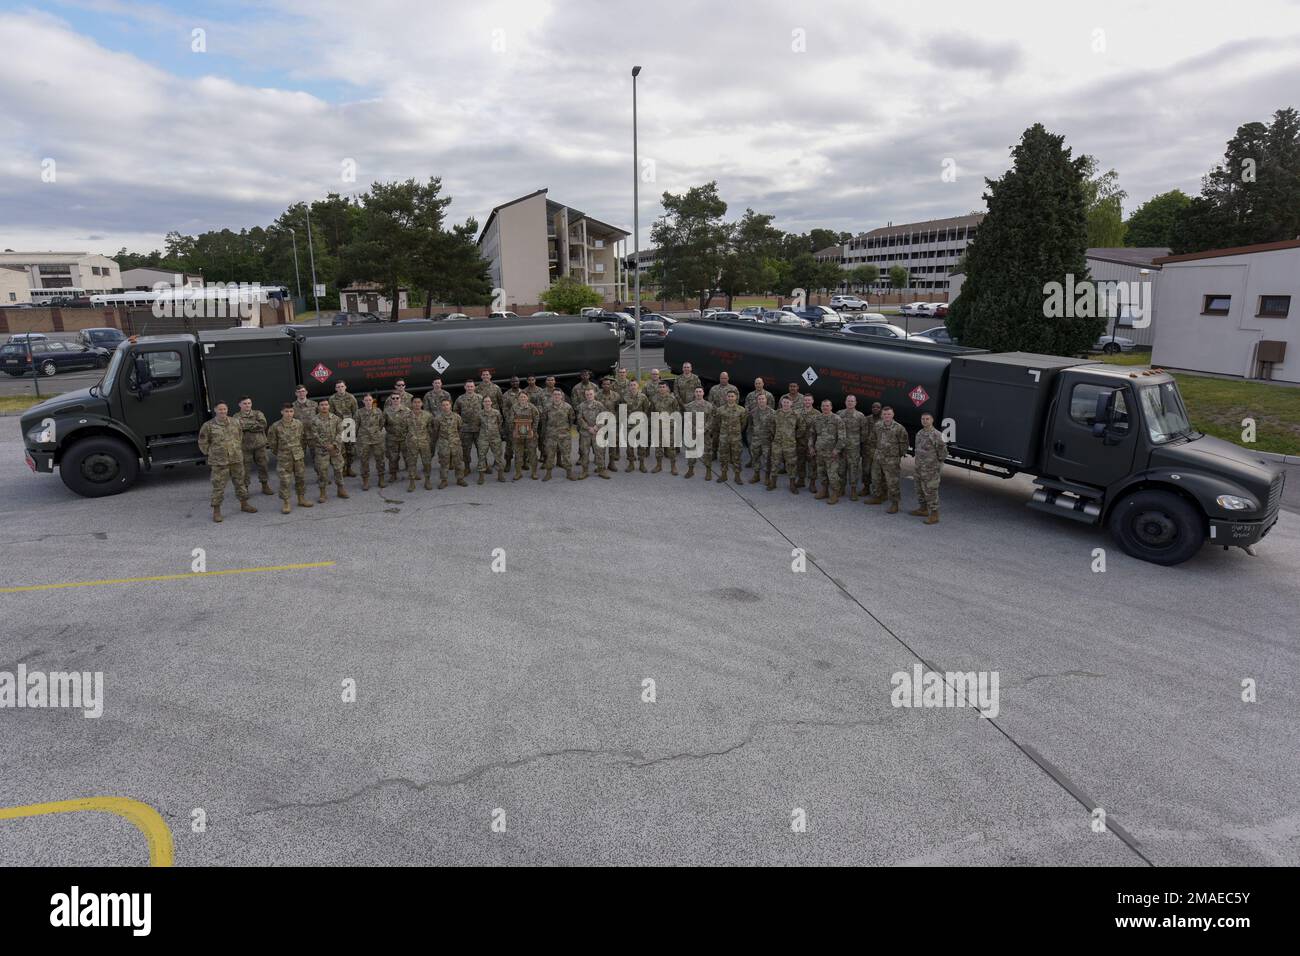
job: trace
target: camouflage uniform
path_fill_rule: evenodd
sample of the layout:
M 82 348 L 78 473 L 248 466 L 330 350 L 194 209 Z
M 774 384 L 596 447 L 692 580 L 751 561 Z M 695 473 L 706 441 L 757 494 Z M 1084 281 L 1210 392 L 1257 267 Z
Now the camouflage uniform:
M 626 415 L 629 425 L 629 434 L 632 430 L 632 423 L 634 414 L 641 413 L 648 416 L 653 409 L 648 398 L 638 390 L 634 396 L 630 389 L 623 402 L 627 410 Z M 648 431 L 644 431 L 645 437 L 639 445 L 633 448 L 629 437 L 629 446 L 627 450 L 627 463 L 626 471 L 631 472 L 633 468 L 633 456 L 638 460 L 637 468 L 642 472 L 646 471 L 645 463 L 649 455 Z
M 476 384 L 476 393 L 480 399 L 480 403 L 484 399 L 490 397 L 494 408 L 500 411 L 503 406 L 503 391 L 496 383 L 492 382 L 485 384 L 481 381 Z
M 868 492 L 877 497 L 884 497 L 883 491 L 878 486 L 874 477 L 873 465 L 875 454 L 876 432 L 881 422 L 880 415 L 866 415 L 862 436 L 862 448 L 863 494 Z
M 720 407 L 726 404 L 726 394 L 729 392 L 734 392 L 739 400 L 740 396 L 739 389 L 734 385 L 729 383 L 723 384 L 720 383 L 712 387 L 708 392 L 707 400 L 716 407 Z
M 409 477 L 414 475 L 413 464 L 405 444 L 411 417 L 410 408 L 400 405 L 394 406 L 391 402 L 384 413 L 386 440 L 386 450 L 388 462 L 388 482 L 395 482 L 400 469 L 399 461 L 406 465 Z
M 269 483 L 267 444 L 267 423 L 265 415 L 255 409 L 251 409 L 247 412 L 239 411 L 235 416 L 242 430 L 242 456 L 244 497 L 247 498 L 248 484 L 255 466 L 264 493 L 271 494 Z
M 808 447 L 810 438 L 809 429 L 813 419 L 821 414 L 817 408 L 801 408 L 798 413 L 797 444 L 796 452 L 797 456 L 795 475 L 798 486 L 802 487 L 806 480 L 810 485 L 815 484 L 815 457 L 810 456 Z
M 600 417 L 606 410 L 604 404 L 594 397 L 591 401 L 584 400 L 577 406 L 576 415 L 578 430 L 578 464 L 582 470 L 580 477 L 586 477 L 589 457 L 594 458 L 596 475 L 606 475 L 606 448 L 597 440 L 600 433 Z
M 441 403 L 443 400 L 454 401 L 453 396 L 444 389 L 440 388 L 431 388 L 423 398 L 425 410 L 436 415 L 441 408 Z
M 718 449 L 720 464 L 720 480 L 726 479 L 728 466 L 734 469 L 736 483 L 740 482 L 742 435 L 749 416 L 744 408 L 730 403 L 717 411 L 719 433 L 718 438 Z
M 355 396 L 345 390 L 342 394 L 336 391 L 329 396 L 328 401 L 332 413 L 340 418 L 344 423 L 345 434 L 347 430 L 346 420 L 351 419 L 355 425 L 359 404 Z M 342 448 L 345 470 L 345 474 L 349 476 L 353 474 L 353 466 L 356 450 L 355 431 L 353 431 L 353 441 L 342 441 Z
M 875 441 L 873 453 L 872 479 L 873 497 L 868 499 L 868 503 L 881 503 L 882 497 L 875 489 L 883 489 L 886 493 L 884 497 L 891 502 L 891 512 L 896 510 L 900 497 L 900 475 L 901 459 L 907 452 L 908 440 L 905 427 L 895 420 L 887 424 L 883 420 L 875 431 Z
M 771 460 L 769 464 L 767 485 L 768 489 L 774 488 L 778 466 L 783 466 L 789 477 L 789 485 L 792 492 L 797 493 L 795 477 L 798 465 L 797 447 L 798 443 L 797 435 L 799 419 L 798 412 L 792 408 L 788 409 L 777 410 L 774 419 L 774 431 L 771 449 Z
M 615 432 L 607 450 L 608 463 L 610 471 L 616 471 L 619 458 L 620 446 L 620 437 L 617 432 L 618 409 L 622 401 L 622 396 L 613 386 L 612 382 L 607 379 L 602 381 L 601 389 L 596 393 L 596 400 L 601 403 L 605 411 L 611 414 L 615 423 Z M 605 387 L 607 382 L 610 387 Z
M 939 491 L 941 467 L 947 456 L 947 447 L 939 430 L 930 425 L 918 431 L 914 443 L 914 471 L 917 488 L 918 506 L 916 513 L 923 512 L 928 515 L 932 515 L 937 523 L 939 507 Z
M 273 423 L 268 430 L 268 448 L 276 458 L 279 487 L 279 494 L 287 509 L 290 498 L 290 482 L 294 484 L 299 504 L 306 507 L 312 506 L 305 499 L 305 463 L 303 451 L 303 435 L 307 429 L 297 418 L 287 421 L 280 419 Z
M 513 407 L 524 392 L 522 388 L 515 386 L 503 393 L 501 405 L 498 407 L 502 414 L 502 434 L 504 463 L 507 470 L 511 467 L 513 459 L 513 437 L 510 430 L 513 417 Z
M 694 400 L 694 390 L 702 384 L 698 376 L 693 372 L 688 374 L 680 375 L 673 381 L 673 391 L 679 403 L 683 408 Z
M 467 473 L 471 466 L 471 454 L 476 444 L 481 425 L 482 400 L 479 394 L 466 392 L 457 399 L 453 407 L 455 412 L 460 416 L 462 424 L 460 428 L 463 466 L 463 471 Z
M 560 466 L 568 471 L 570 467 L 571 445 L 570 430 L 574 415 L 572 407 L 564 402 L 557 403 L 553 401 L 547 404 L 543 417 L 545 423 L 544 438 L 544 449 L 546 480 L 549 480 L 551 471 L 558 461 Z
M 389 397 L 398 396 L 401 406 L 409 411 L 412 407 L 414 395 L 408 391 L 399 392 L 395 390 L 394 392 L 390 393 Z
M 833 413 L 819 413 L 809 426 L 811 440 L 815 447 L 816 461 L 816 477 L 821 486 L 816 495 L 818 499 L 829 497 L 831 505 L 837 502 L 843 488 L 842 459 L 846 443 L 846 429 L 843 419 Z
M 368 485 L 370 473 L 370 464 L 373 459 L 380 486 L 384 485 L 385 464 L 384 433 L 385 419 L 383 411 L 373 405 L 369 409 L 361 408 L 356 415 L 357 452 L 360 462 L 363 484 Z
M 412 408 L 405 437 L 405 451 L 408 463 L 408 490 L 413 490 L 416 482 L 422 472 L 426 489 L 431 487 L 432 465 L 432 429 L 434 416 L 422 408 L 418 413 Z
M 757 407 L 757 400 L 760 390 L 752 390 L 744 397 L 744 408 L 752 418 L 754 408 Z M 757 464 L 750 446 L 750 434 L 747 430 L 743 437 L 744 448 L 749 451 L 749 461 L 752 466 Z M 772 409 L 777 408 L 775 396 L 765 388 L 760 393 L 767 396 L 767 406 Z
M 852 409 L 844 408 L 836 414 L 845 422 L 846 444 L 843 455 L 844 482 L 852 500 L 857 500 L 859 487 L 863 481 L 862 462 L 862 447 L 869 417 L 856 408 Z
M 538 465 L 538 422 L 542 414 L 531 402 L 527 406 L 520 402 L 513 403 L 511 409 L 511 439 L 516 480 L 522 477 L 522 468 L 531 469 L 531 477 L 535 479 Z
M 534 385 L 526 386 L 523 390 L 528 394 L 530 402 L 534 408 L 541 408 L 544 391 L 540 386 Z
M 319 501 L 325 501 L 325 490 L 329 482 L 329 471 L 332 465 L 334 472 L 334 479 L 339 491 L 339 497 L 347 497 L 343 484 L 344 470 L 340 439 L 342 431 L 342 420 L 332 413 L 322 415 L 318 412 L 312 421 L 308 430 L 314 451 L 314 462 L 319 490 Z
M 764 477 L 763 473 L 770 470 L 771 465 L 770 461 L 775 427 L 776 412 L 769 406 L 759 406 L 756 402 L 751 412 L 748 426 L 750 455 L 754 471 L 750 483 L 757 483 Z
M 317 409 L 317 403 L 309 398 L 305 400 L 295 400 L 293 404 L 294 418 L 303 425 L 302 446 L 304 453 L 304 463 L 309 458 L 312 449 L 309 433 L 310 422 L 315 416 Z
M 483 483 L 485 474 L 490 468 L 496 470 L 498 481 L 505 481 L 504 472 L 505 465 L 503 456 L 502 423 L 503 417 L 501 411 L 495 405 L 484 409 L 480 412 L 480 428 L 476 442 L 476 446 L 479 469 L 479 484 Z M 488 465 L 491 457 L 491 466 Z
M 236 496 L 241 503 L 246 503 L 248 495 L 245 474 L 241 424 L 235 418 L 227 416 L 224 425 L 214 417 L 203 424 L 200 429 L 198 439 L 199 450 L 206 458 L 211 471 L 211 503 L 214 509 L 219 508 L 224 498 L 225 487 L 228 482 L 233 486 Z
M 687 417 L 698 415 L 702 416 L 701 435 L 703 439 L 703 449 L 700 459 L 687 458 L 688 467 L 686 477 L 692 477 L 698 460 L 705 464 L 707 480 L 712 478 L 712 462 L 715 449 L 716 414 L 718 410 L 714 405 L 705 399 L 699 399 L 689 402 L 683 411 L 683 426 L 685 430 Z
M 584 381 L 580 379 L 578 383 L 573 386 L 569 394 L 569 402 L 576 412 L 577 407 L 585 400 L 585 391 L 589 388 L 595 391 L 599 391 L 599 386 L 588 378 Z
M 670 460 L 672 473 L 676 474 L 676 457 L 679 437 L 666 432 L 667 425 L 661 425 L 662 432 L 654 437 L 658 438 L 659 443 L 655 448 L 656 465 L 653 471 L 658 472 L 662 470 L 662 460 L 666 455 Z M 649 397 L 652 411 L 667 414 L 681 411 L 681 407 L 675 396 L 670 391 L 665 395 L 661 390 Z
M 449 411 L 437 417 L 436 424 L 437 435 L 436 450 L 439 463 L 440 475 L 439 489 L 447 487 L 447 468 L 452 467 L 458 485 L 465 485 L 464 475 L 468 472 L 463 457 L 463 449 L 461 436 L 462 420 L 456 412 Z

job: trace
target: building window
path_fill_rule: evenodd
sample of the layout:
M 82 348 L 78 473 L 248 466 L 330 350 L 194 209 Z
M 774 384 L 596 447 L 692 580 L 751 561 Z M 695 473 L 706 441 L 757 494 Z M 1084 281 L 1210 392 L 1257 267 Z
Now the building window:
M 1288 318 L 1291 297 L 1287 295 L 1260 295 L 1257 317 L 1270 318 Z
M 1204 295 L 1202 315 L 1228 315 L 1230 307 L 1231 299 L 1231 295 L 1216 294 Z
M 16 293 L 11 291 L 9 294 L 9 301 L 12 302 L 16 301 Z

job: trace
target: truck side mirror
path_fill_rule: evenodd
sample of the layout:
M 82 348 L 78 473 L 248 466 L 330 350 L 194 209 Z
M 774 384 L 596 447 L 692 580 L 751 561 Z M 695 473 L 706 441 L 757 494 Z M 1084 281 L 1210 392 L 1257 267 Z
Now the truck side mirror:
M 1105 438 L 1113 413 L 1115 394 L 1115 390 L 1108 390 L 1098 394 L 1096 402 L 1094 421 L 1092 428 L 1093 437 Z

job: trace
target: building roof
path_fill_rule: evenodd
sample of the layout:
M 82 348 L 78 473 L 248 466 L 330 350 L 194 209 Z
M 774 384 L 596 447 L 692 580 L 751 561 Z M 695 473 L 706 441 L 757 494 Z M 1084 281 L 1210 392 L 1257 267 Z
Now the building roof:
M 827 247 L 814 253 L 815 258 L 828 257 L 832 257 L 840 258 L 843 254 L 843 244 L 837 244 Z
M 1300 249 L 1300 238 L 1296 239 L 1234 247 L 1179 255 L 1164 256 L 1154 260 L 1156 264 L 1174 263 L 1204 259 L 1208 259 L 1275 251 L 1280 251 L 1292 249 Z
M 630 232 L 602 221 L 579 210 L 574 207 L 566 207 L 562 204 L 548 198 L 547 203 L 548 214 L 552 214 L 560 208 L 568 208 L 573 215 L 570 222 L 585 219 L 601 228 L 626 236 L 631 236 Z M 504 203 L 493 208 L 477 238 L 476 243 L 480 245 L 498 212 L 503 209 L 538 196 L 546 196 L 549 188 L 542 188 L 533 192 Z
M 1086 249 L 1086 258 L 1116 264 L 1143 267 L 1148 267 L 1153 265 L 1157 259 L 1169 256 L 1171 250 L 1167 247 L 1121 247 L 1113 248 L 1100 247 Z
M 475 243 L 481 244 L 483 238 L 490 227 L 498 212 L 510 206 L 533 198 L 537 196 L 544 196 L 548 193 L 548 188 L 542 188 L 533 192 L 494 207 L 491 211 Z
M 72 263 L 92 255 L 100 255 L 87 252 L 73 252 L 39 251 L 37 252 L 10 252 L 0 253 L 0 263 L 7 264 L 39 263 L 48 262 L 65 262 Z
M 967 215 L 880 227 L 861 234 L 856 239 L 895 235 L 965 226 L 978 225 L 984 217 L 985 213 L 973 213 Z

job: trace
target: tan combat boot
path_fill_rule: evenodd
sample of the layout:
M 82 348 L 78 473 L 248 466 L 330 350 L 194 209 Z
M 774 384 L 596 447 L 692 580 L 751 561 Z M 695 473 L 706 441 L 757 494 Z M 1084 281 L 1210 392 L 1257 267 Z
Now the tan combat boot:
M 532 467 L 530 476 L 531 480 L 537 480 L 539 476 L 539 465 L 535 462 Z
M 705 476 L 704 481 L 709 482 L 713 480 L 713 479 L 711 462 L 705 464 Z
M 570 467 L 565 469 L 566 473 L 567 480 L 574 481 L 579 480 L 574 473 L 574 469 Z
M 341 480 L 337 484 L 336 488 L 337 490 L 337 498 L 346 499 L 350 497 L 349 493 Z
M 894 514 L 898 513 L 899 509 L 899 502 L 895 500 L 891 500 L 888 508 L 886 509 L 886 513 L 890 514 Z
M 745 482 L 742 475 L 740 466 L 736 465 L 734 468 L 734 483 L 739 486 Z
M 523 477 L 522 473 L 521 462 L 516 460 L 514 469 L 513 478 L 514 481 L 518 481 Z
M 369 475 L 367 474 L 362 476 L 362 491 L 368 491 L 370 487 L 370 482 Z
M 585 462 L 581 467 L 581 472 L 576 480 L 585 480 L 588 476 L 588 467 Z
M 247 499 L 241 499 L 240 504 L 240 511 L 246 513 L 257 513 L 258 509 L 250 505 Z
M 383 471 L 381 469 L 377 474 L 377 484 L 379 489 L 382 489 L 386 487 L 386 483 Z
M 840 496 L 839 492 L 833 488 L 831 488 L 828 500 L 828 505 L 834 505 L 838 503 Z
M 761 473 L 758 467 L 754 467 L 754 471 L 749 483 L 754 484 L 760 482 L 761 478 Z
M 288 498 L 284 498 L 282 501 L 282 509 L 281 507 L 282 514 L 287 514 L 291 513 L 291 508 L 290 503 Z
M 480 469 L 477 479 L 476 484 L 481 485 L 485 483 L 485 472 Z
M 672 476 L 678 476 L 678 468 L 677 461 L 674 457 L 671 462 L 671 468 L 670 472 Z
M 425 472 L 423 486 L 425 490 L 432 490 L 433 486 L 432 481 L 432 474 L 431 469 Z
M 317 502 L 322 504 L 327 501 L 326 486 L 319 486 L 319 493 Z
M 625 470 L 626 473 L 632 473 L 635 469 L 635 461 L 629 456 Z
M 603 467 L 598 467 L 596 473 L 597 477 L 608 480 L 610 479 L 610 475 L 607 470 Z
M 639 459 L 638 468 L 639 472 L 643 474 L 647 473 L 647 471 L 644 458 Z
M 662 458 L 656 460 L 656 464 L 651 473 L 660 473 L 662 470 Z
M 859 496 L 856 484 L 850 484 L 849 489 L 850 495 L 850 500 L 855 501 L 859 500 Z
M 776 485 L 775 475 L 769 470 L 765 484 L 766 490 L 770 491 L 775 489 Z
M 541 480 L 544 482 L 550 481 L 552 478 L 552 468 L 548 466 L 545 470 L 544 476 Z
M 297 490 L 297 503 L 299 507 L 306 508 L 314 507 L 312 503 L 306 500 L 305 493 L 305 486 Z
M 939 509 L 934 509 L 929 512 L 927 519 L 924 524 L 930 525 L 939 523 Z
M 440 481 L 437 487 L 440 490 L 445 489 L 448 485 L 448 479 L 446 470 L 445 468 L 440 470 Z
M 416 479 L 413 473 L 408 478 L 407 492 L 414 491 L 416 487 Z
M 918 505 L 918 507 L 908 512 L 908 515 L 926 517 L 930 511 L 923 505 Z
M 505 482 L 506 480 L 504 467 L 499 467 L 497 471 L 497 482 Z
M 827 490 L 825 486 L 818 489 L 814 495 L 815 500 L 823 500 L 827 498 L 828 494 Z
M 274 493 L 268 481 L 264 480 L 261 483 L 261 490 L 264 495 L 273 495 Z
M 221 508 L 220 504 L 213 505 L 213 512 L 212 519 L 214 523 L 220 523 L 223 521 L 223 517 L 221 513 Z
M 693 459 L 688 465 L 687 470 L 684 477 L 688 479 L 694 477 L 695 465 Z
M 464 479 L 467 472 L 463 472 L 457 477 L 456 484 L 462 487 L 468 487 L 468 482 Z

